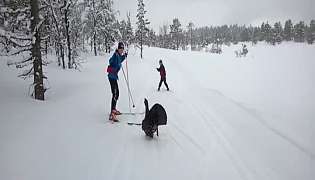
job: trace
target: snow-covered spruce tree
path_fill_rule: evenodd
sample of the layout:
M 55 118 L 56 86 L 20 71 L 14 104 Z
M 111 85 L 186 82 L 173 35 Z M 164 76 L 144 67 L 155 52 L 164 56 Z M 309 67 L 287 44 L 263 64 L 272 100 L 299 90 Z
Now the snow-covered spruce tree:
M 285 24 L 283 32 L 283 39 L 286 41 L 291 41 L 293 38 L 293 25 L 291 20 L 287 20 L 285 23 Z
M 312 36 L 312 37 L 315 41 L 315 20 L 311 20 L 310 25 L 310 29 Z
M 311 26 L 307 27 L 307 31 L 305 37 L 306 35 L 306 39 L 308 43 L 309 44 L 313 44 L 315 40 L 315 20 L 311 20 L 310 25 Z
M 126 41 L 125 41 L 127 45 L 128 48 L 129 44 L 133 43 L 134 36 L 133 31 L 133 29 L 131 23 L 130 12 L 128 12 L 127 15 L 126 30 L 126 35 L 125 37 Z
M 154 47 L 156 46 L 156 42 L 157 38 L 155 33 L 153 29 L 150 29 L 148 33 L 147 37 L 145 41 L 145 44 L 149 46 L 149 47 L 153 46 Z
M 84 49 L 84 37 L 85 37 L 83 29 L 84 28 L 84 24 L 82 18 L 82 14 L 83 14 L 85 10 L 85 6 L 83 2 L 79 2 L 76 0 L 75 4 L 71 10 L 71 15 L 69 19 L 70 39 L 72 55 L 71 56 L 71 62 L 70 67 L 73 68 L 77 69 L 78 68 L 80 64 L 79 59 L 80 54 Z
M 119 22 L 116 18 L 117 10 L 116 12 L 113 8 L 113 1 L 111 0 L 106 0 L 105 2 L 101 3 L 101 4 L 100 8 L 104 10 L 100 12 L 102 17 L 101 17 L 99 25 L 97 27 L 97 31 L 101 33 L 100 34 L 98 41 L 99 45 L 99 47 L 108 45 L 111 46 L 113 45 L 116 40 L 117 42 L 117 40 L 119 36 Z
M 112 41 L 111 43 L 115 42 L 116 41 L 122 41 L 122 38 L 125 38 L 121 36 L 120 31 L 119 32 L 120 26 L 121 26 L 119 21 L 118 20 L 114 20 L 116 21 L 114 22 L 111 31 L 110 29 L 111 33 L 111 37 L 110 35 Z M 108 34 L 104 34 L 104 38 L 106 39 L 107 35 Z M 99 43 L 102 44 L 102 42 Z
M 282 26 L 280 22 L 276 22 L 274 25 L 273 34 L 273 38 L 272 38 L 274 42 L 278 43 L 279 44 L 282 42 L 283 38 L 283 30 Z
M 260 28 L 260 32 L 259 41 L 264 41 L 265 39 L 265 23 L 263 22 Z
M 85 12 L 83 18 L 83 27 L 84 39 L 84 43 L 86 40 L 90 46 L 90 50 L 92 53 L 93 49 L 93 40 L 95 28 L 94 25 L 94 15 L 93 1 L 91 0 L 86 0 L 85 7 Z M 94 3 L 95 5 L 95 2 Z
M 234 44 L 238 44 L 238 42 L 239 42 L 241 38 L 240 37 L 241 29 L 242 28 L 238 27 L 239 26 L 235 24 L 231 26 L 230 27 L 232 34 L 232 43 Z
M 180 35 L 182 32 L 182 30 L 180 22 L 177 17 L 173 19 L 173 23 L 174 24 L 170 25 L 170 28 L 171 32 L 170 32 L 172 36 L 173 44 L 174 49 L 178 50 L 181 42 L 180 39 Z
M 23 59 L 15 62 L 8 62 L 9 65 L 14 65 L 18 68 L 28 67 L 31 66 L 30 68 L 26 70 L 18 76 L 25 78 L 30 77 L 34 78 L 33 84 L 34 90 L 32 94 L 37 100 L 44 100 L 45 86 L 44 88 L 43 79 L 46 78 L 43 74 L 42 66 L 43 64 L 41 52 L 41 28 L 44 21 L 41 14 L 41 10 L 40 3 L 38 0 L 30 0 L 24 1 L 12 0 L 7 2 L 3 1 L 0 8 L 1 12 L 0 14 L 0 18 L 3 23 L 0 27 L 0 40 L 1 46 L 6 46 L 6 51 L 1 50 L 1 55 L 11 56 L 16 55 L 22 55 Z
M 119 26 L 119 35 L 120 33 L 119 41 L 120 41 L 124 42 L 127 47 L 132 43 L 133 37 L 133 33 L 130 17 L 130 13 L 127 13 L 127 21 L 124 20 L 120 21 Z
M 187 50 L 187 48 L 190 43 L 189 39 L 189 35 L 188 31 L 183 30 L 183 32 L 182 32 L 180 37 L 182 44 L 181 42 L 181 46 L 182 50 Z
M 260 32 L 260 28 L 258 27 L 254 27 L 253 32 L 251 38 L 251 40 L 253 44 L 257 44 L 258 40 L 259 42 Z
M 121 20 L 118 24 L 119 25 L 118 29 L 119 27 L 119 39 L 117 40 L 124 42 L 126 42 L 126 22 L 125 20 Z
M 299 23 L 294 26 L 294 41 L 297 42 L 304 42 L 305 40 L 305 25 L 303 21 L 300 21 Z
M 73 52 L 72 42 L 72 38 L 71 34 L 73 29 L 71 26 L 71 25 L 75 26 L 77 22 L 73 22 L 74 16 L 75 18 L 76 9 L 75 9 L 77 5 L 77 0 L 64 0 L 65 5 L 64 12 L 64 16 L 65 32 L 67 44 L 68 65 L 69 70 L 70 69 L 72 68 L 74 63 Z M 78 20 L 77 18 L 76 20 Z
M 248 29 L 244 26 L 242 27 L 242 31 L 240 35 L 242 43 L 243 42 L 245 42 L 250 40 L 250 33 Z
M 75 59 L 72 55 L 77 53 L 73 53 L 72 47 L 73 43 L 72 39 L 73 35 L 72 34 L 74 29 L 72 26 L 78 28 L 78 24 L 80 24 L 79 18 L 76 18 L 76 13 L 80 13 L 77 11 L 78 5 L 78 0 L 47 0 L 43 2 L 45 2 L 49 8 L 51 21 L 51 28 L 54 30 L 51 33 L 53 37 L 53 44 L 55 44 L 55 48 L 58 58 L 58 65 L 62 65 L 64 69 L 66 68 L 65 57 L 66 55 L 68 60 L 67 66 L 70 70 L 75 63 Z
M 227 25 L 225 25 L 221 27 L 222 29 L 221 28 L 222 34 L 222 36 L 224 44 L 229 46 L 232 40 L 232 35 L 231 31 Z
M 160 26 L 159 37 L 159 43 L 161 48 L 169 48 L 170 42 L 170 40 L 168 30 L 169 26 L 166 24 L 164 24 L 161 28 Z
M 266 23 L 265 24 L 263 33 L 264 37 L 264 40 L 269 43 L 272 43 L 272 37 L 273 39 L 272 32 L 272 27 L 270 26 L 268 22 Z
M 97 56 L 96 42 L 97 32 L 97 19 L 96 21 L 97 17 L 97 13 L 98 14 L 96 6 L 97 8 L 97 6 L 95 1 L 97 0 L 92 0 L 91 2 L 90 9 L 87 20 L 88 20 L 89 24 L 91 24 L 92 33 L 91 36 L 92 34 L 91 43 L 91 49 L 92 47 L 92 43 L 93 41 L 94 49 L 94 55 Z
M 200 46 L 201 47 L 204 37 L 203 30 L 203 28 L 200 28 L 196 29 L 196 34 L 195 32 L 196 36 L 196 41 L 195 41 L 197 46 L 199 47 L 197 47 L 198 51 Z
M 70 69 L 74 67 L 77 67 L 77 63 L 75 59 L 78 58 L 78 50 L 77 48 L 81 38 L 84 39 L 84 36 L 80 36 L 79 34 L 83 27 L 83 24 L 81 20 L 81 15 L 84 11 L 84 3 L 80 2 L 80 4 L 78 0 L 47 0 L 43 2 L 48 6 L 48 9 L 50 26 L 49 28 L 50 32 L 48 35 L 51 42 L 49 42 L 55 46 L 55 51 L 58 58 L 58 65 L 64 69 L 67 67 Z M 68 60 L 66 64 L 65 60 L 66 56 Z
M 89 8 L 88 11 L 85 24 L 85 28 L 90 28 L 89 34 L 91 42 L 91 48 L 93 45 L 95 57 L 96 55 L 97 57 L 97 49 L 99 49 L 100 50 L 102 45 L 104 46 L 108 46 L 114 42 L 115 41 L 115 37 L 118 33 L 118 29 L 114 27 L 116 22 L 116 16 L 115 18 L 116 12 L 113 8 L 113 1 L 111 0 L 89 0 L 88 3 Z
M 52 42 L 51 42 L 55 47 L 56 57 L 57 55 L 58 61 L 58 65 L 63 67 L 61 68 L 65 69 L 66 68 L 66 64 L 65 59 L 67 42 L 66 37 L 66 32 L 65 27 L 66 29 L 64 17 L 64 10 L 67 4 L 67 2 L 63 1 L 59 2 L 58 0 L 46 0 L 45 3 L 47 4 L 48 8 L 51 25 L 51 31 L 50 38 Z
M 149 19 L 145 19 L 145 13 L 146 13 L 145 9 L 145 5 L 143 1 L 144 0 L 138 0 L 138 3 L 137 16 L 136 16 L 138 20 L 136 24 L 137 24 L 137 26 L 136 35 L 135 33 L 137 43 L 139 43 L 140 47 L 140 54 L 141 60 L 143 57 L 143 48 L 144 40 L 145 40 L 149 30 L 147 27 L 148 23 L 149 24 L 151 23 L 147 20 Z
M 194 32 L 193 34 L 194 24 L 191 22 L 189 22 L 187 28 L 188 32 L 188 36 L 191 49 L 192 50 L 196 49 L 195 48 L 194 39 Z

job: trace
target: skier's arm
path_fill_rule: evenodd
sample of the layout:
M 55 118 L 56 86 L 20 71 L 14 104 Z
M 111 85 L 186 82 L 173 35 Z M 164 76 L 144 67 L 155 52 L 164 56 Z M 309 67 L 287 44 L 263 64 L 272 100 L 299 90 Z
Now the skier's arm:
M 115 54 L 115 52 L 109 60 L 110 67 L 111 65 L 112 67 L 115 62 L 115 57 L 116 59 Z
M 160 73 L 161 67 L 157 68 L 156 67 L 157 71 L 159 71 Z
M 123 56 L 122 54 L 122 58 L 121 63 L 127 58 L 128 52 L 125 52 Z

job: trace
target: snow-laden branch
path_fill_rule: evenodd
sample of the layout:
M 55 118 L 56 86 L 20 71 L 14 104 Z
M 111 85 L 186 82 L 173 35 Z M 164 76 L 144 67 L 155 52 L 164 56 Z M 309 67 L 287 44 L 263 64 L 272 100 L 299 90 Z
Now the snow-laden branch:
M 41 40 L 47 40 L 50 36 L 51 35 L 47 35 L 43 37 L 41 37 Z
M 14 45 L 14 46 L 22 48 L 29 47 L 31 45 L 30 41 L 31 43 L 31 38 L 26 36 L 21 36 L 4 30 L 0 28 L 0 37 L 4 38 L 5 40 L 10 41 L 8 42 Z
M 8 66 L 15 65 L 17 69 L 18 68 L 22 68 L 27 66 L 33 63 L 32 61 L 32 57 L 30 57 L 26 59 L 21 61 L 15 62 L 8 62 L 7 64 Z
M 32 65 L 31 69 L 27 70 L 26 70 L 21 74 L 17 76 L 20 77 L 24 79 L 25 79 L 33 75 L 34 74 L 34 70 L 33 72 L 34 68 Z
M 14 56 L 22 53 L 27 51 L 31 51 L 32 48 L 31 47 L 29 48 L 25 48 L 17 50 L 19 51 L 12 52 L 7 54 L 7 56 Z
M 22 36 L 15 33 L 10 32 L 5 30 L 0 27 L 0 36 L 10 40 L 11 39 L 25 41 L 30 41 L 31 39 L 31 37 L 25 36 L 26 35 Z
M 56 29 L 58 33 L 59 34 L 60 34 L 60 30 L 58 24 L 57 18 L 56 14 L 54 10 L 54 6 L 50 3 L 52 2 L 50 0 L 48 6 L 49 4 L 50 8 L 52 13 L 52 18 L 54 22 Z
M 0 12 L 3 13 L 15 14 L 26 13 L 30 12 L 31 8 L 30 10 L 30 7 L 19 8 L 15 10 L 11 8 L 2 6 L 0 6 Z
M 49 7 L 59 9 L 61 9 L 65 6 L 64 3 L 60 4 L 59 2 L 54 2 L 53 0 L 53 2 L 50 0 L 46 1 L 48 0 L 42 0 L 42 3 Z
M 49 7 L 48 5 L 44 5 L 46 6 L 41 6 L 39 9 L 39 11 L 41 11 Z

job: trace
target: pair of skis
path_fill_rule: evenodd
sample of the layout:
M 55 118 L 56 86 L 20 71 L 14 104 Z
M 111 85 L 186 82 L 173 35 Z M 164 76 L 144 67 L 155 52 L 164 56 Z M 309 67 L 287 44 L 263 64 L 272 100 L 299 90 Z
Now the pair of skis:
M 141 115 L 146 113 L 144 112 L 124 112 L 119 115 L 131 115 L 135 116 L 136 115 Z M 142 124 L 143 123 L 128 122 L 127 123 L 128 125 L 132 125 L 141 126 Z M 114 121 L 109 119 L 112 124 L 116 122 L 121 122 L 118 120 L 119 121 Z
M 137 123 L 131 122 L 127 122 L 127 124 L 133 126 L 133 125 L 137 126 L 141 126 L 143 124 L 141 123 Z

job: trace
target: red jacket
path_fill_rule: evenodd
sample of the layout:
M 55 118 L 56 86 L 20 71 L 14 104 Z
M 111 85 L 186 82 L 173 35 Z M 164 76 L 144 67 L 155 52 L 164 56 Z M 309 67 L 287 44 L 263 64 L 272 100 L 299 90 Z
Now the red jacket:
M 166 72 L 163 64 L 161 64 L 159 68 L 156 69 L 160 72 L 160 76 L 163 78 L 167 77 L 166 76 Z

